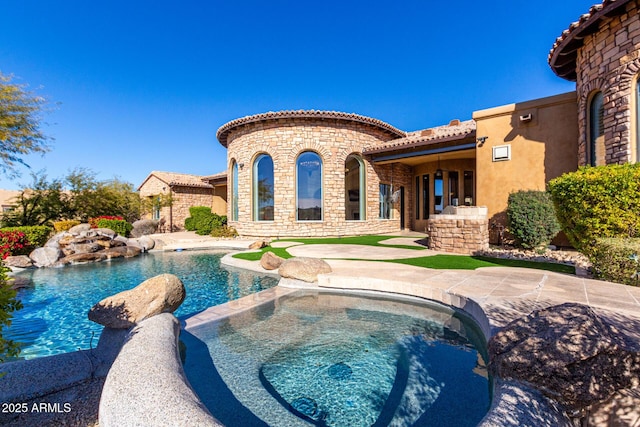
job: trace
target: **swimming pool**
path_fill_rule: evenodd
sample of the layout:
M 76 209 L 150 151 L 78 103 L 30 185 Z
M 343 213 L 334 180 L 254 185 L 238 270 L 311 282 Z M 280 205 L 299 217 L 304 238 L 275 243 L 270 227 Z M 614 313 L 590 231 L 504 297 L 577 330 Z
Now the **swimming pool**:
M 277 279 L 244 271 L 231 271 L 220 267 L 220 260 L 226 251 L 184 251 L 180 252 L 152 252 L 135 258 L 57 268 L 46 268 L 27 270 L 17 275 L 31 280 L 34 285 L 18 291 L 18 297 L 25 307 L 14 313 L 12 324 L 6 331 L 6 337 L 22 344 L 20 358 L 33 358 L 95 347 L 103 327 L 88 320 L 87 313 L 92 306 L 104 298 L 136 286 L 145 280 L 162 273 L 172 273 L 182 280 L 186 289 L 186 299 L 174 314 L 180 316 L 194 313 L 205 309 L 277 285 Z
M 448 307 L 411 298 L 394 299 L 362 294 L 300 291 L 223 320 L 197 325 L 182 332 L 181 339 L 186 346 L 184 368 L 191 385 L 210 412 L 226 426 L 297 426 L 301 425 L 336 426 L 476 426 L 489 409 L 491 388 L 485 365 L 485 343 L 481 332 L 469 318 Z

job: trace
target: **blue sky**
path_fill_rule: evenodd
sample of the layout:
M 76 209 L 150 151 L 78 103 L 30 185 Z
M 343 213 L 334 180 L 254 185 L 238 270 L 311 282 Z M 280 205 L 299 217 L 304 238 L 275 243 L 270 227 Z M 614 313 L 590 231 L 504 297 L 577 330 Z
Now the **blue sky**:
M 4 3 L 0 23 L 0 72 L 15 75 L 14 82 L 28 84 L 31 90 L 49 100 L 52 111 L 46 113 L 44 131 L 54 138 L 51 153 L 24 158 L 34 172 L 45 169 L 49 178 L 63 177 L 71 168 L 84 167 L 96 171 L 98 179 L 118 178 L 138 186 L 152 169 L 206 175 L 225 170 L 227 153 L 215 138 L 216 129 L 228 121 L 251 114 L 290 109 L 335 110 L 374 117 L 407 131 L 445 124 L 455 118 L 470 119 L 472 111 L 575 90 L 574 84 L 556 77 L 547 65 L 547 55 L 556 37 L 591 6 L 594 0 L 515 1 L 511 0 L 442 2 L 429 0 L 381 1 L 194 1 L 136 1 L 23 0 Z M 23 168 L 22 179 L 11 181 L 0 175 L 0 188 L 11 189 L 30 182 L 29 169 Z

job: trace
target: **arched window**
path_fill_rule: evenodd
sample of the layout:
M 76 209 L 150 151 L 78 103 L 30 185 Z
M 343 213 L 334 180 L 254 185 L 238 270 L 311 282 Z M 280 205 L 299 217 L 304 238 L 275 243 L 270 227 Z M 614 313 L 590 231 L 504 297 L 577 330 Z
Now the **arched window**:
M 297 207 L 297 220 L 302 221 L 318 221 L 322 220 L 322 190 L 322 159 L 316 152 L 307 151 L 300 154 L 296 161 Z
M 272 158 L 266 154 L 261 154 L 254 160 L 253 171 L 253 202 L 254 220 L 259 221 L 270 221 L 274 219 L 274 170 Z
M 589 106 L 588 119 L 588 132 L 589 130 L 588 140 L 589 144 L 587 148 L 587 163 L 592 166 L 595 166 L 599 163 L 604 163 L 604 111 L 603 96 L 601 92 L 598 92 L 592 96 Z
M 365 196 L 364 192 L 365 184 L 365 169 L 362 160 L 357 156 L 351 155 L 347 157 L 345 164 L 345 220 L 365 220 Z
M 237 162 L 233 159 L 231 170 L 232 171 L 231 176 L 231 221 L 238 221 L 238 166 Z

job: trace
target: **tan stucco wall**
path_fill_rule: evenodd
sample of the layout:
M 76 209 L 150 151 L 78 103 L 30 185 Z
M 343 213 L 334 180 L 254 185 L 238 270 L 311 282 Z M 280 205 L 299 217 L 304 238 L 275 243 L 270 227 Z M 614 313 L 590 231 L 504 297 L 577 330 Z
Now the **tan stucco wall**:
M 411 168 L 403 165 L 373 165 L 367 159 L 363 159 L 366 170 L 366 220 L 346 221 L 345 216 L 345 198 L 344 193 L 345 161 L 349 155 L 361 153 L 364 147 L 391 140 L 393 136 L 373 126 L 341 120 L 310 118 L 282 118 L 269 122 L 252 123 L 232 130 L 227 138 L 229 168 L 233 161 L 245 165 L 239 170 L 238 183 L 238 221 L 229 221 L 230 225 L 236 228 L 240 235 L 273 237 L 284 236 L 329 236 L 392 232 L 400 229 L 399 208 L 397 204 L 392 220 L 379 220 L 379 183 L 393 183 L 395 188 L 405 186 L 406 206 L 405 221 L 409 221 Z M 306 150 L 316 151 L 323 159 L 323 221 L 296 221 L 296 190 L 295 165 L 298 154 Z M 259 153 L 266 153 L 272 157 L 274 165 L 274 221 L 253 221 L 252 216 L 252 163 Z M 231 201 L 231 185 L 227 199 Z M 227 217 L 232 218 L 229 205 Z M 230 168 L 227 176 L 233 176 Z
M 597 32 L 584 38 L 583 45 L 578 51 L 576 63 L 577 80 L 576 85 L 579 103 L 579 141 L 578 158 L 581 165 L 587 164 L 587 143 L 588 139 L 587 118 L 588 104 L 594 92 L 602 91 L 604 99 L 604 144 L 606 152 L 595 157 L 607 164 L 640 161 L 635 140 L 636 129 L 635 110 L 637 109 L 635 95 L 636 86 L 635 82 L 640 72 L 640 14 L 637 1 L 631 1 L 626 6 L 623 14 L 610 18 L 603 17 Z
M 473 116 L 477 124 L 477 138 L 488 137 L 484 143 L 478 142 L 476 153 L 476 197 L 478 206 L 487 206 L 490 221 L 497 220 L 503 222 L 509 193 L 519 190 L 545 190 L 548 181 L 567 172 L 576 170 L 578 165 L 576 156 L 578 136 L 576 94 L 572 92 L 546 98 L 474 112 Z M 492 157 L 493 147 L 509 144 L 511 151 L 511 160 L 493 162 Z M 522 122 L 519 117 L 530 114 L 532 118 L 530 122 Z
M 214 187 L 211 205 L 212 212 L 221 215 L 227 215 L 227 185 L 218 185 Z
M 429 213 L 431 217 L 434 213 L 434 176 L 437 169 L 439 168 L 443 170 L 444 193 L 445 195 L 444 207 L 449 205 L 447 196 L 448 184 L 448 175 L 450 171 L 457 171 L 459 175 L 458 189 L 460 206 L 464 204 L 463 196 L 464 190 L 464 171 L 473 171 L 475 176 L 475 159 L 471 158 L 455 159 L 436 161 L 416 165 L 413 169 L 413 185 L 410 192 L 415 193 L 415 176 L 419 177 L 420 181 L 420 192 L 422 193 L 422 175 L 429 175 Z M 416 220 L 415 211 L 415 198 L 412 198 L 411 214 L 412 222 L 411 228 L 416 231 L 426 232 L 428 228 L 428 219 L 423 219 L 423 209 L 422 194 L 418 196 L 421 205 L 419 208 L 420 218 Z M 475 199 L 473 203 L 475 206 Z

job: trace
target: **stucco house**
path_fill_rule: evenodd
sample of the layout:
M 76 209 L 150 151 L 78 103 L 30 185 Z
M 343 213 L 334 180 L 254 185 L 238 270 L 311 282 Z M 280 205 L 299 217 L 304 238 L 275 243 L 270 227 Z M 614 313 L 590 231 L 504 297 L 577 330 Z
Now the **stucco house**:
M 201 176 L 181 173 L 152 171 L 138 188 L 140 197 L 152 199 L 162 195 L 171 195 L 172 205 L 156 209 L 146 215 L 146 218 L 164 220 L 164 231 L 179 231 L 184 230 L 184 221 L 189 215 L 189 208 L 193 206 L 211 206 L 213 212 L 224 216 L 227 210 L 226 203 L 227 192 L 226 185 L 226 173 L 207 176 Z
M 486 227 L 492 229 L 504 224 L 508 194 L 518 190 L 544 190 L 548 181 L 580 166 L 640 161 L 640 84 L 640 18 L 637 1 L 606 0 L 592 8 L 559 36 L 547 58 L 553 71 L 560 77 L 577 82 L 575 92 L 472 112 L 470 121 L 453 120 L 443 126 L 408 132 L 376 119 L 355 114 L 330 111 L 278 111 L 243 117 L 221 125 L 216 136 L 228 152 L 228 219 L 241 235 L 260 236 L 337 236 L 398 231 L 404 229 L 428 231 L 440 214 L 449 212 L 448 206 L 487 206 Z

